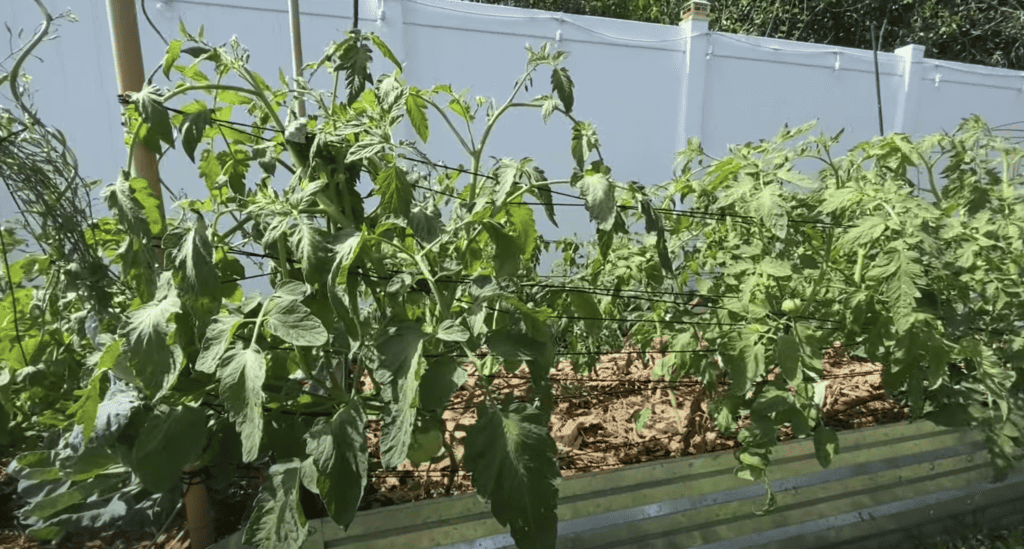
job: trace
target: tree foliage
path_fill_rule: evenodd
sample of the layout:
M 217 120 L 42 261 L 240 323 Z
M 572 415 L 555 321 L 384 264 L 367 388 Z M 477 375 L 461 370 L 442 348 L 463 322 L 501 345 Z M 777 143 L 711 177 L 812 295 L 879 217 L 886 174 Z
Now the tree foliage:
M 929 58 L 1020 70 L 1024 70 L 1024 6 L 1018 3 L 993 0 L 904 0 L 895 2 L 880 0 L 817 0 L 810 2 L 799 0 L 720 0 L 712 2 L 710 28 L 720 32 L 783 39 L 872 50 L 871 30 L 873 23 L 882 40 L 880 49 L 887 52 L 909 44 L 924 45 Z M 690 0 L 479 0 L 485 3 L 670 25 L 677 25 Z

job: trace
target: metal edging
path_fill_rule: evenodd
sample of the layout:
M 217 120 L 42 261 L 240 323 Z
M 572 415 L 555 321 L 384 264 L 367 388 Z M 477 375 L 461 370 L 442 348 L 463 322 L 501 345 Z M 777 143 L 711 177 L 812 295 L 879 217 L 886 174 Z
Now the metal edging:
M 764 487 L 759 484 L 746 487 L 713 493 L 691 498 L 682 498 L 561 522 L 558 526 L 558 538 L 582 534 L 593 534 L 649 519 L 731 502 L 756 498 L 764 494 Z M 823 484 L 917 464 L 969 454 L 984 448 L 983 443 L 976 443 L 946 448 L 864 464 L 855 464 L 799 477 L 783 479 L 771 482 L 773 491 L 780 492 Z M 718 549 L 750 546 L 750 544 L 729 545 L 751 537 L 761 538 L 760 544 L 768 540 L 763 537 L 774 532 L 790 532 L 803 533 L 850 524 L 864 519 L 851 519 L 866 513 L 882 516 L 917 506 L 916 502 L 934 498 L 940 501 L 963 495 L 965 489 L 947 491 L 881 505 L 872 508 L 782 528 L 699 547 Z M 506 533 L 470 541 L 436 547 L 433 549 L 500 549 L 515 547 L 511 535 Z M 1024 480 L 1023 474 L 1013 480 Z M 821 523 L 820 527 L 805 528 Z

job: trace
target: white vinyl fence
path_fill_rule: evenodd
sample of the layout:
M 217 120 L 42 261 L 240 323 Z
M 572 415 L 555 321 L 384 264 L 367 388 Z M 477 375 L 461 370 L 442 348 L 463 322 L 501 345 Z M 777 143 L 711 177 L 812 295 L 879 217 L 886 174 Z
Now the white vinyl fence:
M 406 66 L 405 79 L 421 88 L 444 82 L 503 102 L 525 65 L 525 46 L 552 42 L 572 55 L 566 63 L 576 84 L 576 116 L 597 125 L 604 157 L 616 180 L 658 184 L 672 177 L 675 154 L 690 137 L 700 137 L 708 153 L 719 157 L 730 145 L 771 137 L 787 122 L 791 127 L 817 118 L 821 132 L 845 131 L 838 153 L 879 133 L 874 68 L 871 51 L 711 32 L 703 21 L 671 26 L 562 14 L 449 0 L 359 0 L 359 28 L 380 34 Z M 66 131 L 86 177 L 113 180 L 125 159 L 107 19 L 102 2 L 75 2 L 72 6 L 81 22 L 61 25 L 59 39 L 45 43 L 37 52 L 44 62 L 29 62 L 25 68 L 34 78 L 36 104 L 44 120 Z M 885 131 L 919 136 L 943 130 L 952 131 L 963 117 L 977 113 L 994 126 L 1024 120 L 1024 72 L 931 60 L 921 46 L 901 45 L 895 52 L 878 52 Z M 146 5 L 155 25 L 169 38 L 176 37 L 179 18 L 194 32 L 202 23 L 209 41 L 220 44 L 235 36 L 251 50 L 252 67 L 275 82 L 279 67 L 291 74 L 287 0 L 149 0 Z M 537 110 L 515 112 L 501 121 L 485 153 L 499 157 L 533 157 L 552 179 L 566 178 L 571 168 L 569 123 L 556 118 L 543 125 Z M 300 0 L 305 61 L 315 60 L 329 42 L 340 39 L 353 24 L 353 0 Z M 162 177 L 170 188 L 194 197 L 206 192 L 194 166 L 176 150 L 161 164 Z M 431 142 L 424 148 L 436 160 L 456 165 L 467 160 L 440 120 L 432 120 Z M 19 0 L 0 3 L 0 15 L 13 30 L 34 31 L 40 19 L 33 1 Z M 541 226 L 547 238 L 593 235 L 583 211 L 560 210 L 560 228 Z M 164 45 L 139 13 L 145 61 L 153 67 L 163 55 Z M 15 210 L 5 190 L 0 191 L 0 219 L 12 218 Z M 548 74 L 540 74 L 526 98 L 546 92 Z M 377 58 L 377 71 L 390 70 L 387 62 Z M 408 126 L 400 137 L 415 137 Z M 64 6 L 45 0 L 51 9 Z M 326 79 L 312 83 L 327 87 Z M 156 83 L 167 84 L 159 74 Z

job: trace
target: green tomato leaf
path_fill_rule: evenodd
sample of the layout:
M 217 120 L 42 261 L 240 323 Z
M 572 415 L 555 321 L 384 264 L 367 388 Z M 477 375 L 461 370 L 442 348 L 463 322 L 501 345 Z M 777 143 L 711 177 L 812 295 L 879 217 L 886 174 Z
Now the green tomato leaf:
M 163 208 L 160 200 L 153 193 L 150 185 L 145 179 L 136 177 L 131 179 L 130 184 L 133 194 L 142 207 L 142 211 L 148 224 L 150 234 L 155 235 L 163 234 L 164 222 Z
M 454 320 L 449 319 L 442 322 L 438 327 L 436 337 L 444 341 L 461 342 L 467 341 L 470 336 L 469 331 Z
M 537 182 L 532 186 L 530 193 L 542 203 L 546 215 L 550 222 L 556 227 L 558 227 L 555 216 L 552 193 L 550 187 L 547 183 L 543 183 Z M 540 179 L 543 180 L 543 172 L 535 168 L 540 174 Z
M 161 411 L 160 408 L 150 416 L 143 427 L 132 451 L 133 457 L 133 471 L 147 489 L 154 493 L 163 493 L 178 482 L 183 468 L 198 457 L 206 443 L 207 431 L 207 421 L 203 411 L 196 407 L 184 406 Z
M 493 172 L 494 176 L 498 183 L 490 189 L 492 193 L 492 198 L 496 209 L 500 209 L 504 204 L 509 194 L 518 181 L 520 173 L 520 165 L 508 158 L 502 158 Z M 480 207 L 485 206 L 486 202 L 479 202 Z
M 307 521 L 299 501 L 299 489 L 301 485 L 301 466 L 299 461 L 294 459 L 287 462 L 273 465 L 269 470 L 269 477 L 263 485 L 254 505 L 253 513 L 246 526 L 243 536 L 242 544 L 246 546 L 263 547 L 278 549 L 300 549 L 308 535 Z
M 358 100 L 366 88 L 366 83 L 372 83 L 372 75 L 370 71 L 370 65 L 372 61 L 372 51 L 365 41 L 367 35 L 360 34 L 356 35 L 350 32 L 340 46 L 340 50 L 336 58 L 337 62 L 333 69 L 333 73 L 344 72 L 347 92 L 347 104 L 351 105 Z
M 285 301 L 293 300 L 294 301 L 299 301 L 305 298 L 307 290 L 307 285 L 302 282 L 295 280 L 282 280 L 277 284 L 273 297 Z
M 792 335 L 784 334 L 777 338 L 775 349 L 775 356 L 780 368 L 782 375 L 791 383 L 796 383 L 800 381 L 802 354 L 800 347 L 800 343 Z
M 37 450 L 19 453 L 8 467 L 9 474 L 18 480 L 27 481 L 49 481 L 61 479 L 60 471 L 56 465 L 57 451 L 47 451 Z
M 596 130 L 593 125 L 588 122 L 576 122 L 573 126 L 571 142 L 571 152 L 576 164 L 578 170 L 583 171 L 590 154 L 599 147 L 599 142 L 597 138 Z
M 585 172 L 573 174 L 572 184 L 579 189 L 586 203 L 586 209 L 590 215 L 590 219 L 598 224 L 598 228 L 605 231 L 611 230 L 615 222 L 616 201 L 614 193 L 614 186 L 610 179 L 610 169 L 599 161 L 595 161 Z
M 168 343 L 168 338 L 173 331 L 173 323 L 171 319 L 175 313 L 180 312 L 180 302 L 170 281 L 170 273 L 164 273 L 156 299 L 128 313 L 126 323 L 122 328 L 122 335 L 127 343 L 126 353 L 138 378 L 154 400 L 163 395 L 173 384 L 182 366 L 180 351 L 176 346 L 172 348 Z
M 650 418 L 651 414 L 651 409 L 652 408 L 648 407 L 641 410 L 636 416 L 634 420 L 636 432 L 639 434 L 644 430 L 647 422 Z
M 122 347 L 123 341 L 120 339 L 115 339 L 105 346 L 96 363 L 96 371 L 98 372 L 112 369 L 115 365 L 120 357 L 122 352 Z
M 187 301 L 203 302 L 208 313 L 216 313 L 220 305 L 219 282 L 219 274 L 213 260 L 214 252 L 210 237 L 210 232 L 203 216 L 197 213 L 194 224 L 179 224 L 169 230 L 163 240 L 164 249 L 171 249 L 171 259 L 176 279 Z
M 91 378 L 88 386 L 84 389 L 78 390 L 74 393 L 82 398 L 67 410 L 68 415 L 75 414 L 75 423 L 82 426 L 82 432 L 83 440 L 88 441 L 92 435 L 96 422 L 97 410 L 103 399 L 100 395 L 100 377 L 104 375 L 102 371 L 97 371 Z M 0 385 L 4 384 L 2 379 L 0 379 Z M 0 378 L 2 378 L 2 373 L 0 373 Z
M 508 206 L 506 210 L 506 217 L 515 230 L 513 236 L 517 241 L 517 245 L 522 251 L 521 255 L 524 261 L 529 262 L 531 261 L 538 242 L 538 234 L 532 208 L 524 205 L 517 205 L 513 204 Z
M 573 94 L 574 88 L 574 84 L 566 67 L 555 67 L 552 71 L 551 79 L 552 89 L 562 104 L 566 113 L 571 114 L 574 103 L 574 98 Z
M 368 34 L 371 40 L 384 57 L 393 63 L 397 68 L 400 73 L 403 69 L 402 65 L 392 51 L 380 37 L 374 34 Z
M 390 166 L 382 171 L 375 180 L 375 193 L 381 198 L 376 211 L 381 218 L 387 215 L 393 215 L 407 220 L 410 216 L 413 197 L 412 188 L 407 179 L 403 170 L 395 166 Z
M 367 481 L 368 469 L 368 450 L 365 426 L 366 417 L 358 400 L 353 400 L 330 419 L 318 418 L 306 436 L 306 451 L 318 473 L 316 486 L 332 520 L 347 530 L 355 516 Z
M 833 457 L 839 453 L 839 441 L 838 434 L 833 430 L 822 425 L 814 430 L 814 440 L 815 454 L 818 461 L 822 468 L 827 468 L 831 464 Z
M 296 300 L 278 298 L 274 295 L 269 301 L 264 312 L 265 320 L 265 326 L 268 331 L 294 345 L 312 347 L 326 344 L 328 340 L 328 334 L 321 321 L 312 314 L 310 310 Z
M 973 409 L 966 404 L 957 402 L 944 403 L 936 409 L 924 414 L 923 418 L 941 427 L 956 428 L 970 427 L 981 418 L 976 416 Z
M 382 462 L 385 467 L 395 467 L 406 460 L 418 404 L 419 383 L 425 369 L 425 363 L 422 358 L 422 344 L 427 335 L 420 324 L 413 322 L 404 322 L 388 330 L 388 335 L 376 346 L 381 358 L 380 366 L 373 373 L 378 382 L 386 386 L 384 398 L 387 403 L 384 412 L 382 422 L 381 450 Z
M 315 272 L 324 244 L 323 230 L 316 226 L 311 218 L 304 216 L 299 216 L 291 230 L 289 237 L 289 244 L 299 257 L 303 271 L 308 280 L 316 276 Z
M 32 281 L 47 271 L 50 261 L 48 257 L 40 255 L 31 255 L 10 264 L 9 267 L 10 275 L 7 283 L 13 286 L 17 286 L 21 285 L 23 281 Z M 17 246 L 8 244 L 8 251 Z M 7 276 L 1 270 L 0 275 Z
M 519 271 L 521 258 L 524 253 L 519 240 L 511 236 L 502 225 L 488 219 L 483 221 L 482 225 L 494 244 L 495 248 L 493 259 L 495 275 L 499 278 L 511 277 L 516 275 Z
M 745 394 L 752 386 L 754 381 L 764 370 L 765 349 L 763 345 L 756 342 L 755 336 L 751 333 L 732 332 L 724 338 L 719 346 L 721 356 L 729 373 L 729 378 L 732 383 L 730 392 L 736 394 Z
M 134 412 L 144 405 L 139 391 L 128 383 L 119 381 L 115 378 L 109 387 L 103 401 L 98 407 L 95 422 L 95 429 L 93 435 L 95 442 L 101 445 L 106 445 L 116 440 L 122 431 L 127 428 Z
M 263 432 L 263 416 L 262 407 L 265 396 L 262 387 L 266 372 L 266 364 L 263 351 L 256 345 L 246 348 L 238 344 L 224 355 L 221 366 L 217 371 L 221 396 L 230 418 L 234 422 L 242 442 L 242 459 L 248 462 L 256 460 Z
M 132 190 L 131 177 L 127 171 L 121 171 L 116 181 L 103 189 L 103 197 L 110 211 L 116 215 L 120 226 L 137 237 L 148 237 L 153 233 L 147 233 L 149 225 L 142 207 Z
M 425 410 L 443 410 L 449 402 L 454 391 L 466 382 L 467 374 L 458 362 L 452 361 L 446 361 L 441 363 L 433 362 L 429 363 L 420 380 L 419 395 L 420 409 Z
M 131 101 L 136 107 L 143 123 L 149 126 L 149 133 L 173 148 L 174 144 L 173 132 L 169 114 L 163 104 L 163 99 L 155 86 L 149 86 L 133 95 Z
M 362 232 L 355 229 L 344 229 L 336 235 L 336 243 L 333 247 L 335 261 L 332 268 L 331 280 L 342 286 L 346 286 L 348 270 L 358 254 L 361 246 L 363 236 Z
M 101 493 L 125 479 L 119 475 L 102 475 L 43 497 L 35 501 L 20 513 L 36 519 L 47 519 L 59 514 L 71 514 L 61 512 L 87 500 L 98 493 Z M 58 515 L 57 519 L 63 518 Z
M 414 429 L 408 453 L 408 458 L 414 466 L 418 466 L 423 463 L 428 462 L 438 455 L 443 445 L 443 435 L 440 426 L 437 422 L 429 421 L 425 421 Z
M 574 310 L 573 315 L 587 318 L 587 320 L 583 320 L 584 327 L 589 331 L 596 334 L 600 332 L 602 328 L 602 313 L 594 298 L 593 294 L 582 291 L 578 291 L 568 290 L 566 293 Z
M 420 355 L 422 341 L 429 335 L 424 332 L 420 323 L 407 321 L 387 329 L 387 333 L 376 346 L 381 358 L 380 367 L 374 371 L 374 376 L 378 382 L 384 385 L 391 385 L 395 379 L 402 379 L 406 376 Z
M 426 101 L 415 92 L 411 91 L 406 98 L 405 104 L 410 123 L 418 136 L 425 144 L 428 140 L 429 136 L 429 125 L 426 110 L 427 106 Z
M 555 459 L 558 449 L 547 428 L 548 417 L 537 409 L 525 403 L 514 403 L 496 410 L 484 404 L 477 409 L 478 421 L 466 432 L 464 465 L 472 475 L 472 481 L 479 497 L 490 503 L 492 514 L 502 526 L 508 526 L 517 546 L 542 549 L 555 547 L 558 519 L 556 514 L 558 491 L 555 483 L 561 478 Z
M 559 105 L 558 101 L 550 95 L 545 95 L 534 99 L 533 104 L 539 104 L 541 108 L 542 120 L 546 123 L 549 121 L 550 117 L 555 111 Z
M 792 275 L 792 270 L 789 264 L 777 259 L 770 257 L 764 257 L 759 264 L 759 270 L 767 275 L 775 277 L 787 277 Z
M 466 101 L 459 97 L 453 97 L 448 104 L 449 109 L 470 124 L 473 122 L 473 116 Z
M 415 402 L 418 396 L 418 383 L 411 378 L 420 374 L 420 366 L 410 370 L 410 376 L 399 383 L 398 390 L 400 394 L 399 398 L 385 407 L 382 422 L 382 433 L 380 441 L 380 448 L 382 464 L 386 469 L 396 467 L 407 459 L 409 447 L 411 443 L 416 413 L 416 406 Z
M 211 126 L 212 122 L 213 109 L 205 108 L 196 112 L 186 115 L 181 125 L 180 131 L 181 135 L 183 150 L 192 162 L 195 163 L 195 150 L 202 141 L 207 128 Z
M 230 349 L 234 333 L 242 321 L 242 316 L 227 312 L 223 312 L 214 318 L 207 330 L 203 341 L 201 350 L 196 363 L 196 369 L 201 372 L 215 374 L 225 353 Z

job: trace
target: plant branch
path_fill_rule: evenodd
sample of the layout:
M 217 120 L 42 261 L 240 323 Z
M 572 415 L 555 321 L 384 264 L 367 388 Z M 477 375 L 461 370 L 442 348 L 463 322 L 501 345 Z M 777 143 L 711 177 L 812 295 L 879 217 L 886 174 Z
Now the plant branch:
M 417 92 L 411 92 L 431 106 L 441 115 L 467 154 L 472 156 L 474 151 L 465 141 L 461 134 L 454 125 L 443 109 L 430 99 Z
M 5 240 L 3 234 L 0 234 L 0 248 L 2 248 L 3 258 L 7 280 L 11 291 L 10 295 L 14 327 L 16 339 L 22 358 L 24 364 L 28 365 L 28 358 L 23 347 L 19 321 L 19 316 L 14 284 L 11 274 L 10 265 L 8 259 L 8 252 Z
M 8 76 L 9 86 L 14 101 L 33 122 L 36 126 L 42 126 L 42 122 L 28 106 L 24 102 L 21 96 L 18 84 L 19 76 L 22 66 L 31 54 L 34 49 L 45 39 L 48 34 L 53 18 L 49 12 L 40 0 L 35 0 L 35 2 L 42 13 L 44 18 L 41 28 L 37 32 L 16 60 Z

